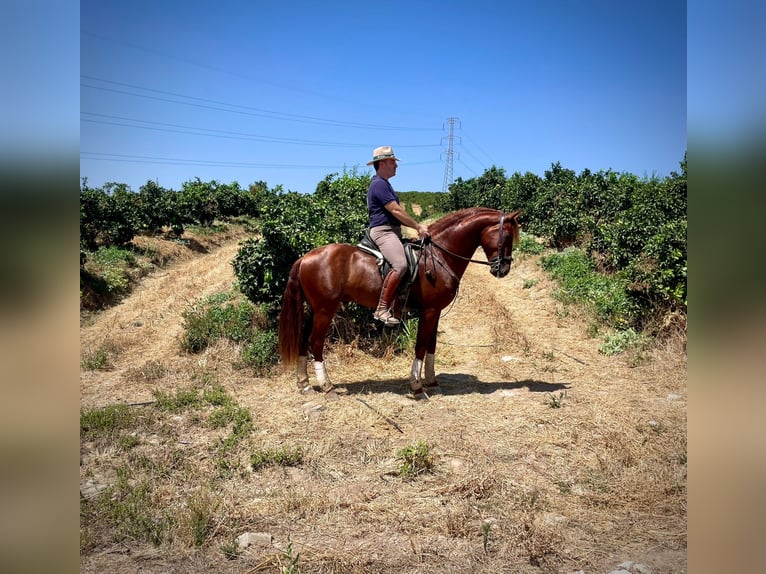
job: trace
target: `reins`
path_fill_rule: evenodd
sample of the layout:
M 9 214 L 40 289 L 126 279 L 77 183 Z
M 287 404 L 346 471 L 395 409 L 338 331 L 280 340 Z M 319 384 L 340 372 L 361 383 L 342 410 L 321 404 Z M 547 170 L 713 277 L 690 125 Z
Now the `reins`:
M 470 263 L 475 263 L 485 265 L 491 265 L 490 261 L 478 260 L 474 259 L 460 255 L 449 250 L 444 247 L 436 242 L 432 240 L 430 242 L 431 244 L 445 253 L 462 260 L 467 261 Z

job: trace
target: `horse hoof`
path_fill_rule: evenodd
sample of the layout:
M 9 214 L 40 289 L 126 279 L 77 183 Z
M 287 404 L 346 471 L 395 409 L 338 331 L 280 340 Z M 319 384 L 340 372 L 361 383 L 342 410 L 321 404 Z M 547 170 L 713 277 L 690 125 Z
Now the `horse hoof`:
M 418 391 L 411 391 L 409 394 L 410 398 L 411 398 L 417 401 L 424 400 L 426 400 L 430 398 L 428 394 L 426 393 L 424 389 L 422 389 Z
M 316 390 L 310 385 L 308 385 L 304 387 L 299 389 L 300 394 L 305 395 L 313 395 L 317 394 Z
M 340 400 L 340 396 L 336 393 L 335 389 L 331 389 L 331 390 L 325 392 L 324 394 L 325 400 L 330 401 L 336 401 Z

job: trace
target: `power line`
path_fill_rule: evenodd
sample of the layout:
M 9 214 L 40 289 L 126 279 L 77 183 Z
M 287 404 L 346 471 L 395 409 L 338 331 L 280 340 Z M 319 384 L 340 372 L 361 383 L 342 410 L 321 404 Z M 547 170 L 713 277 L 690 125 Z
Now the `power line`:
M 128 91 L 121 89 L 92 85 L 81 82 L 81 87 L 166 102 L 251 116 L 264 117 L 286 121 L 360 129 L 370 129 L 392 131 L 437 131 L 438 128 L 392 126 L 352 122 L 281 112 L 202 98 L 130 84 L 108 80 L 88 75 L 81 75 L 81 78 L 132 89 L 178 98 L 186 99 L 191 101 L 184 101 Z M 223 108 L 217 106 L 227 106 Z
M 469 134 L 468 134 L 463 131 L 463 136 L 467 139 L 481 152 L 489 159 L 491 164 L 497 166 L 498 164 L 480 145 L 471 138 Z M 483 165 L 483 163 L 477 159 L 478 162 Z
M 328 169 L 338 169 L 338 166 L 328 165 L 302 165 L 244 162 L 223 161 L 205 160 L 136 155 L 81 151 L 80 155 L 81 159 L 135 163 L 140 163 L 170 165 L 189 165 L 215 167 L 220 167 L 265 168 Z
M 80 151 L 80 158 L 93 161 L 110 161 L 114 162 L 171 165 L 184 165 L 214 167 L 234 167 L 264 169 L 278 168 L 301 169 L 341 169 L 346 166 L 332 165 L 310 165 L 242 162 L 206 160 L 123 154 L 85 151 Z M 408 162 L 409 166 L 440 163 L 436 160 L 418 162 Z
M 459 163 L 461 164 L 472 173 L 473 173 L 474 176 L 478 177 L 479 175 L 477 172 L 464 162 L 462 160 L 458 159 Z
M 138 119 L 134 118 L 89 112 L 81 112 L 81 116 L 91 116 L 104 119 L 92 119 L 85 117 L 81 117 L 81 121 L 105 125 L 110 125 L 182 134 L 266 142 L 273 143 L 305 145 L 327 147 L 373 147 L 368 143 L 355 143 L 333 142 L 266 136 L 250 133 L 199 127 Z M 412 148 L 439 147 L 440 144 L 397 144 L 398 148 Z M 122 122 L 134 122 L 132 123 L 120 123 Z

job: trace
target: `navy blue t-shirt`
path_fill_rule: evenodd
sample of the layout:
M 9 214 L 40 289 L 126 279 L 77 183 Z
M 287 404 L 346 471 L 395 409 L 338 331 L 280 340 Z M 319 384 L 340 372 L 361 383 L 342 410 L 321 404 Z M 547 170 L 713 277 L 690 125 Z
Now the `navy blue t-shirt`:
M 367 201 L 369 220 L 369 225 L 371 228 L 383 225 L 401 226 L 401 224 L 384 206 L 392 201 L 400 203 L 398 195 L 388 181 L 376 175 L 373 177 L 367 193 Z

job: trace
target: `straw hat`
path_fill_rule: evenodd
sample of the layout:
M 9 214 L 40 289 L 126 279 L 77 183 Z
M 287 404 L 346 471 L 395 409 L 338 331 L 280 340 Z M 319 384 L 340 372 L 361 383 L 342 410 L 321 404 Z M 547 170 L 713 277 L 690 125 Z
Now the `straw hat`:
M 375 162 L 380 160 L 389 159 L 393 159 L 397 161 L 401 161 L 395 155 L 392 147 L 387 146 L 376 147 L 373 153 L 373 159 L 365 165 L 371 165 Z

